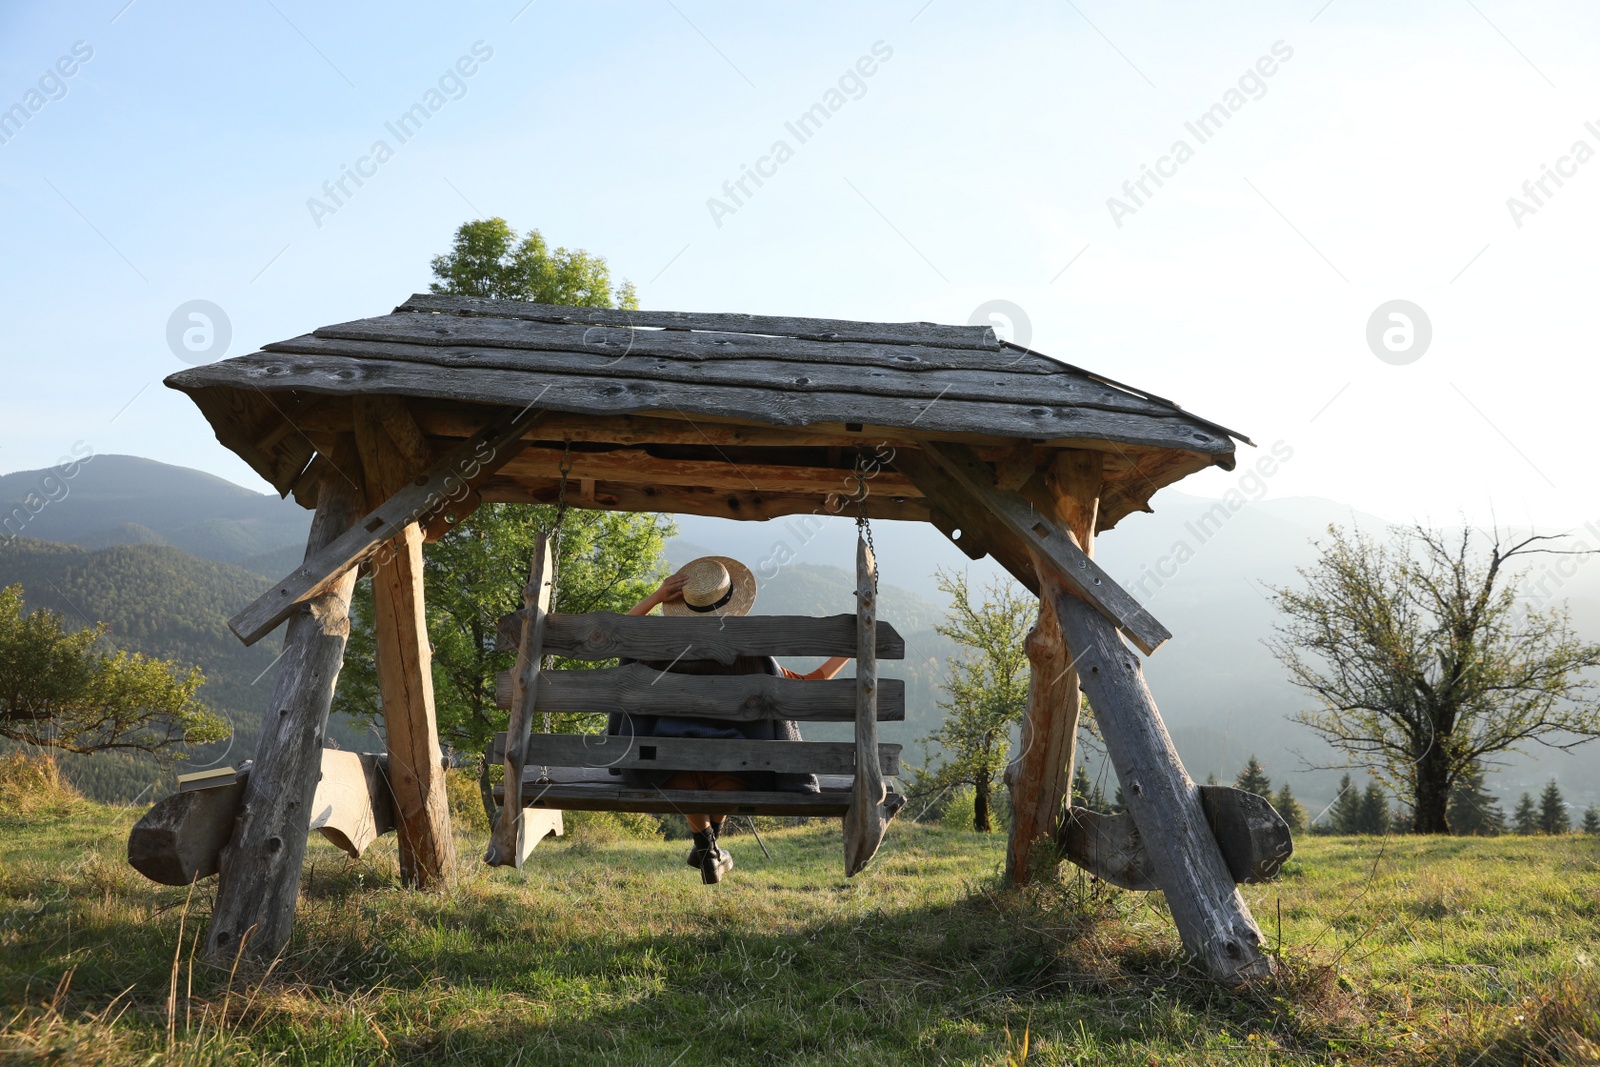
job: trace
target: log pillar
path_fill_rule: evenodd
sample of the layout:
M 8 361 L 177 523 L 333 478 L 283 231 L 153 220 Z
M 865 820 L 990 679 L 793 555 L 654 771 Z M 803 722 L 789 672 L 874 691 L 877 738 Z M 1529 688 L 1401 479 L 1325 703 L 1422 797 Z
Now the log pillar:
M 372 571 L 373 610 L 379 687 L 384 715 L 389 774 L 402 883 L 425 889 L 446 886 L 455 872 L 455 854 L 435 712 L 430 643 L 426 626 L 423 580 L 422 530 L 412 522 L 374 556 Z M 420 471 L 416 459 L 407 460 L 389 425 L 409 425 L 409 417 L 392 397 L 354 397 L 354 422 L 370 507 L 377 508 L 406 485 Z
M 270 703 L 264 716 L 252 768 L 229 842 L 219 858 L 220 880 L 206 939 L 206 957 L 226 967 L 242 954 L 255 959 L 270 959 L 286 945 L 290 936 L 329 711 L 349 631 L 348 609 L 357 573 L 353 567 L 289 616 Z M 307 560 L 356 523 L 366 510 L 362 487 L 351 479 L 360 477 L 359 456 L 347 434 L 336 447 L 319 485 L 317 507 L 308 539 Z
M 1031 882 L 1041 853 L 1054 866 L 1059 860 L 1055 843 L 1063 813 L 1069 804 L 1080 706 L 1080 687 L 1049 597 L 1041 596 L 1038 619 L 1027 637 L 1026 649 L 1030 664 L 1028 702 L 1020 733 L 1019 750 L 1005 772 L 1012 802 L 1013 824 L 1007 852 L 1006 877 L 1013 886 Z M 1092 557 L 1103 466 L 1101 453 L 1079 450 L 1059 453 L 1045 473 L 1024 486 L 1022 491 L 1036 508 L 1066 529 L 1084 553 Z
M 1262 935 L 1241 895 L 1204 811 L 1200 791 L 1184 769 L 1143 678 L 1138 656 L 1124 644 L 1111 623 L 1067 588 L 1050 567 L 1038 567 L 1044 592 L 1051 600 L 1080 679 L 1096 712 L 1096 719 L 1148 860 L 1149 873 L 1164 894 L 1185 948 L 1215 979 L 1232 985 L 1274 973 L 1274 960 L 1263 952 Z

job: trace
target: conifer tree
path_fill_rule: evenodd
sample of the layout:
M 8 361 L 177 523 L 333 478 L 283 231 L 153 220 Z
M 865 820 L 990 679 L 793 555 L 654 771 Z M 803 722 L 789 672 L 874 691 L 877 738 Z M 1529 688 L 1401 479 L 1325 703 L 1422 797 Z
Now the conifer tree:
M 1515 833 L 1522 835 L 1531 835 L 1536 833 L 1539 827 L 1538 812 L 1532 797 L 1526 791 L 1520 798 L 1512 817 L 1512 821 Z
M 1585 811 L 1582 823 L 1582 831 L 1587 834 L 1594 835 L 1600 835 L 1600 810 L 1592 807 Z
M 1452 789 L 1448 811 L 1448 821 L 1452 832 L 1459 835 L 1493 836 L 1506 832 L 1506 817 L 1497 797 L 1486 789 L 1484 768 L 1481 763 L 1474 763 L 1458 780 Z
M 1339 793 L 1329 811 L 1330 824 L 1334 832 L 1340 834 L 1355 834 L 1361 832 L 1361 793 L 1354 787 L 1350 774 L 1344 774 L 1339 785 Z
M 1273 806 L 1288 825 L 1292 834 L 1301 834 L 1306 828 L 1306 813 L 1303 807 L 1293 795 L 1289 783 L 1285 781 L 1272 799 Z
M 1263 797 L 1271 797 L 1271 783 L 1256 756 L 1252 753 L 1243 769 L 1236 778 L 1235 787 Z
M 1083 765 L 1077 767 L 1073 781 L 1073 790 L 1074 802 L 1079 806 L 1096 813 L 1108 813 L 1108 807 L 1102 790 L 1098 784 L 1091 782 Z
M 1566 834 L 1571 831 L 1571 823 L 1564 799 L 1556 780 L 1552 778 L 1543 791 L 1541 797 L 1538 823 L 1541 832 L 1552 835 Z
M 1387 805 L 1387 797 L 1377 782 L 1369 781 L 1360 801 L 1360 833 L 1374 835 L 1380 835 L 1390 832 L 1391 818 Z

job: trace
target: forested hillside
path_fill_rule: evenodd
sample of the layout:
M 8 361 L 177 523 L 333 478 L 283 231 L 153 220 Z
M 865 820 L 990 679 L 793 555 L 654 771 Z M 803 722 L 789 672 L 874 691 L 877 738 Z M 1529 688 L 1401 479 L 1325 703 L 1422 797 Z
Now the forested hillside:
M 52 470 L 19 471 L 0 476 L 0 514 L 11 518 L 8 533 L 93 548 L 144 544 L 169 545 L 203 558 L 248 566 L 270 559 L 274 565 L 290 551 L 289 567 L 299 560 L 310 515 L 292 502 L 245 488 L 204 472 L 125 455 L 96 455 L 82 462 L 69 479 L 59 479 Z M 20 521 L 16 509 L 34 495 L 34 507 L 22 507 Z M 268 569 L 275 578 L 281 571 Z
M 20 537 L 0 547 L 0 586 L 21 583 L 29 609 L 42 607 L 63 613 L 72 628 L 107 623 L 107 644 L 201 668 L 207 679 L 200 695 L 205 702 L 235 725 L 233 739 L 199 750 L 190 762 L 200 766 L 216 761 L 236 764 L 250 754 L 273 679 L 269 669 L 277 656 L 280 638 L 275 634 L 247 649 L 227 629 L 226 618 L 265 589 L 270 580 L 241 568 L 196 557 L 169 546 L 123 545 L 95 550 Z M 158 794 L 172 777 L 147 756 L 125 753 L 104 753 L 91 756 L 63 755 L 62 767 L 89 795 L 102 800 L 130 799 L 147 791 Z M 353 727 L 330 730 L 355 739 Z

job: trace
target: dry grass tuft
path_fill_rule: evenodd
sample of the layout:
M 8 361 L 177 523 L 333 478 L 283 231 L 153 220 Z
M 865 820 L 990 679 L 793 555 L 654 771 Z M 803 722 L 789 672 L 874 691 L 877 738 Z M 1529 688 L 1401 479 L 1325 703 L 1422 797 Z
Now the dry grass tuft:
M 44 754 L 32 754 L 18 750 L 0 756 L 0 818 L 32 818 L 65 816 L 82 807 L 85 802 L 82 794 L 63 777 L 55 760 Z

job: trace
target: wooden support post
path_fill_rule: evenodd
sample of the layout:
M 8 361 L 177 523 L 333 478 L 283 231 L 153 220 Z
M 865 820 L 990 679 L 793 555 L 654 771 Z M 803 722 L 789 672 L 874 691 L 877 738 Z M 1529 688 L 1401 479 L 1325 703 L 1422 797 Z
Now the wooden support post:
M 877 740 L 878 690 L 876 647 L 876 597 L 877 569 L 874 555 L 864 538 L 858 536 L 857 579 L 856 719 L 855 724 L 856 751 L 851 806 L 843 825 L 846 876 L 850 877 L 862 870 L 875 854 L 886 831 L 888 816 L 883 806 L 887 793 L 880 766 Z
M 1137 656 L 1124 645 L 1112 624 L 1086 602 L 1073 595 L 1048 566 L 1040 565 L 1040 576 L 1053 605 L 1082 684 L 1094 707 L 1100 730 L 1146 853 L 1150 877 L 1163 891 L 1186 950 L 1218 981 L 1234 984 L 1273 973 L 1274 961 L 1263 952 L 1261 935 L 1209 825 L 1199 791 L 1182 766 L 1144 680 Z
M 1011 885 L 1026 885 L 1033 879 L 1039 848 L 1052 864 L 1059 862 L 1055 842 L 1062 815 L 1069 803 L 1080 704 L 1080 687 L 1049 597 L 1041 597 L 1038 618 L 1025 643 L 1030 663 L 1028 703 L 1019 738 L 1019 751 L 1007 770 L 1014 819 L 1007 853 L 1006 874 Z M 1060 453 L 1043 476 L 1022 486 L 1023 493 L 1039 511 L 1067 530 L 1084 554 L 1092 557 L 1103 461 L 1100 453 L 1084 451 Z
M 206 957 L 228 966 L 242 953 L 256 959 L 271 958 L 285 946 L 290 936 L 328 715 L 348 635 L 348 610 L 356 575 L 353 565 L 290 614 L 276 677 L 238 818 L 220 860 L 220 879 L 206 940 Z M 331 458 L 319 489 L 319 502 L 308 539 L 306 557 L 311 559 L 346 532 L 363 514 L 359 459 L 353 442 L 346 436 Z
M 504 760 L 505 773 L 504 780 L 505 798 L 484 859 L 489 866 L 521 866 L 531 848 L 525 839 L 528 832 L 522 799 L 523 774 L 533 718 L 537 705 L 545 626 L 553 594 L 554 546 L 550 535 L 545 533 L 537 540 L 527 585 L 524 590 L 524 620 L 514 672 Z
M 416 522 L 407 525 L 373 558 L 372 585 L 378 680 L 385 724 L 389 780 L 394 802 L 402 883 L 425 889 L 447 886 L 455 871 L 455 853 L 435 713 L 430 644 L 426 626 L 423 577 L 422 532 Z M 353 403 L 354 426 L 365 475 L 368 505 L 375 508 L 406 486 L 419 473 L 402 453 L 386 426 L 397 423 L 392 399 L 356 396 Z

